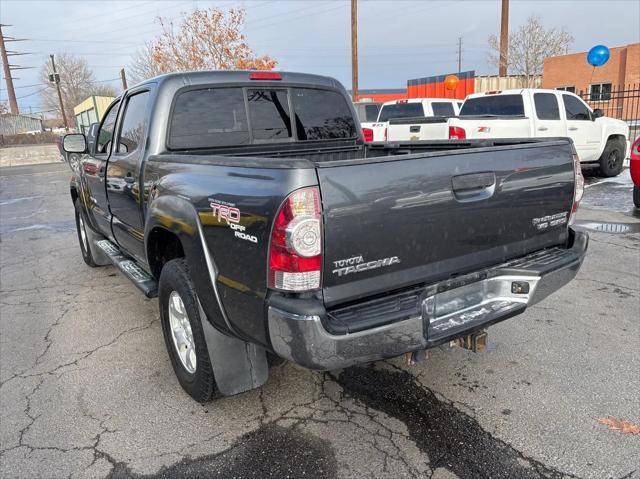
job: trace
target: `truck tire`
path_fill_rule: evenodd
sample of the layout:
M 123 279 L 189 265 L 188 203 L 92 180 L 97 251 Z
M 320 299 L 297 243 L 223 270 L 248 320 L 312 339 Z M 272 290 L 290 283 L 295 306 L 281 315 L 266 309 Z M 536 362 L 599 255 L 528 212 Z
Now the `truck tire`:
M 174 371 L 182 388 L 195 400 L 202 403 L 211 400 L 216 394 L 215 380 L 203 331 L 196 293 L 185 258 L 179 258 L 167 262 L 162 269 L 160 277 L 158 294 L 161 323 L 166 346 Z
M 633 201 L 636 208 L 640 208 L 640 187 L 634 185 L 633 192 Z
M 600 165 L 599 170 L 600 175 L 604 177 L 613 177 L 619 175 L 623 169 L 624 159 L 624 155 L 626 147 L 624 140 L 614 139 L 609 139 L 606 144 L 603 152 L 599 160 Z
M 87 226 L 79 199 L 76 199 L 74 206 L 75 206 L 75 217 L 77 233 L 81 251 L 84 262 L 91 267 L 95 267 L 99 266 L 95 262 L 90 249 L 89 243 L 89 236 L 86 231 Z

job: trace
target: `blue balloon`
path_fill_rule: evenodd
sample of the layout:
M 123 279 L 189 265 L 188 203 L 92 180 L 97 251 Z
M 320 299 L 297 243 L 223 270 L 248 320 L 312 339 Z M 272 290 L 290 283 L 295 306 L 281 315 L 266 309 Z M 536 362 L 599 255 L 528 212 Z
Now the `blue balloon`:
M 610 57 L 610 52 L 609 48 L 603 45 L 596 45 L 590 49 L 587 56 L 587 60 L 590 65 L 597 67 L 604 65 L 608 61 Z

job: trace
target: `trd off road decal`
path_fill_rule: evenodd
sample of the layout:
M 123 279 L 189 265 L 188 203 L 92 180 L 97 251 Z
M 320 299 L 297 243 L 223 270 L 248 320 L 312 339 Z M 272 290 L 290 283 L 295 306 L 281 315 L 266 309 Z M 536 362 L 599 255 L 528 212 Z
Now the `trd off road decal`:
M 365 261 L 362 256 L 357 256 L 346 259 L 338 260 L 333 262 L 336 269 L 331 272 L 340 276 L 344 276 L 349 274 L 362 272 L 389 266 L 400 263 L 400 259 L 396 256 L 379 259 L 371 261 Z
M 563 225 L 567 223 L 567 212 L 563 212 L 555 214 L 537 218 L 533 218 L 532 221 L 533 226 L 539 231 L 544 231 L 552 227 Z
M 234 207 L 234 205 L 229 203 L 211 200 L 210 205 L 212 207 L 214 216 L 216 217 L 220 223 L 223 219 L 228 225 L 232 223 L 236 224 L 240 222 L 241 213 L 239 209 Z
M 234 232 L 234 236 L 240 239 L 252 242 L 257 244 L 258 240 L 256 236 L 247 234 L 245 226 L 239 224 L 241 217 L 241 212 L 234 204 L 218 200 L 210 200 L 210 205 L 213 211 L 213 215 L 217 218 L 219 222 L 225 221 Z

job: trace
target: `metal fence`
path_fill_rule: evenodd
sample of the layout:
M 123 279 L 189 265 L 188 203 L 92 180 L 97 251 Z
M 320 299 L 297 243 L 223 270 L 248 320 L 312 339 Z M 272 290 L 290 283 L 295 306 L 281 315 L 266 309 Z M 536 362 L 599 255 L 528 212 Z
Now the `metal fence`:
M 633 140 L 640 132 L 640 84 L 614 85 L 610 87 L 605 84 L 596 89 L 592 88 L 587 91 L 581 91 L 577 94 L 590 105 L 594 109 L 598 108 L 602 110 L 606 116 L 619 119 L 624 121 L 630 126 L 630 140 Z

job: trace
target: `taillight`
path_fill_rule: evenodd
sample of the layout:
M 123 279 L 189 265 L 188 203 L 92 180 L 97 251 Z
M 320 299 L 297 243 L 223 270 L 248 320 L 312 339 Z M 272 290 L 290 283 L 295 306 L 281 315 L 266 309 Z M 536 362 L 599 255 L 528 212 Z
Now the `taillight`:
M 583 178 L 580 162 L 578 155 L 574 151 L 573 155 L 574 171 L 574 195 L 569 222 L 570 226 L 574 222 L 578 210 L 579 204 L 583 196 L 584 190 L 584 176 Z
M 464 128 L 460 127 L 453 126 L 449 126 L 448 132 L 449 138 L 450 139 L 465 139 L 466 137 L 466 132 Z
M 322 222 L 320 196 L 318 187 L 310 187 L 298 190 L 289 195 L 282 205 L 276 217 L 272 232 L 269 250 L 269 261 L 268 284 L 270 288 L 288 291 L 306 291 L 318 289 L 321 285 L 322 255 Z
M 373 140 L 374 134 L 372 129 L 368 128 L 362 128 L 363 138 L 364 136 L 364 141 L 367 143 L 373 142 Z

